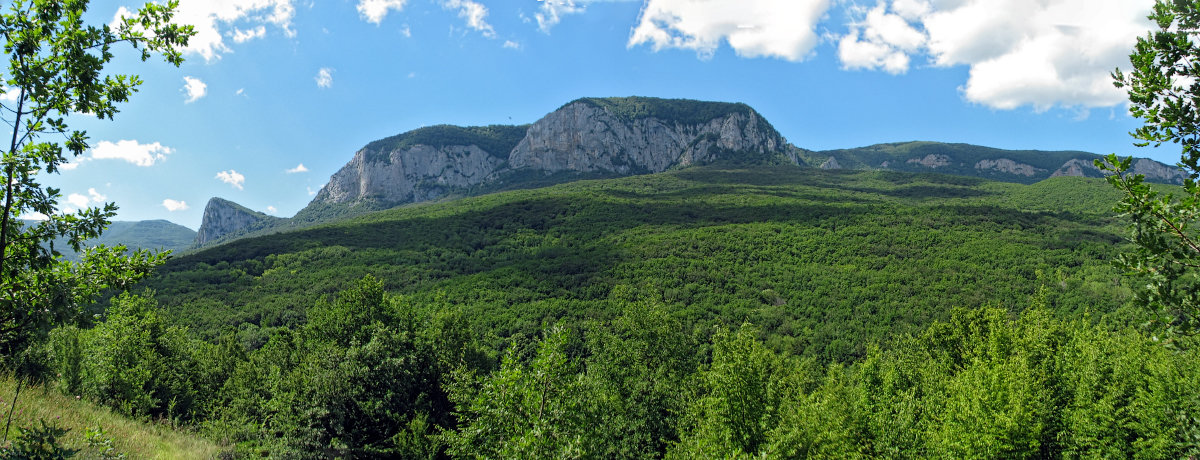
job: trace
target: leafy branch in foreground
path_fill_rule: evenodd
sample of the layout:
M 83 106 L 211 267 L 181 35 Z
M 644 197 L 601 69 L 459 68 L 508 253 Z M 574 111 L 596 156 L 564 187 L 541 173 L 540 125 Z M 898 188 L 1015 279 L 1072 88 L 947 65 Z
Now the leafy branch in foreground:
M 1200 213 L 1200 187 L 1196 182 L 1200 168 L 1200 49 L 1194 40 L 1200 33 L 1200 4 L 1175 0 L 1158 0 L 1150 17 L 1157 28 L 1139 39 L 1129 58 L 1133 68 L 1128 74 L 1117 69 L 1113 74 L 1115 86 L 1128 92 L 1131 115 L 1142 119 L 1144 124 L 1132 133 L 1138 147 L 1171 143 L 1181 146 L 1180 165 L 1189 176 L 1185 181 L 1182 195 L 1161 194 L 1145 184 L 1141 175 L 1130 173 L 1131 158 L 1119 159 L 1115 154 L 1094 163 L 1109 174 L 1108 182 L 1126 194 L 1116 210 L 1130 218 L 1135 249 L 1117 258 L 1117 263 L 1144 284 L 1137 294 L 1139 302 L 1157 312 L 1170 332 L 1192 334 L 1200 327 L 1200 236 L 1193 226 Z
M 0 215 L 0 364 L 24 377 L 36 372 L 25 356 L 31 345 L 43 341 L 51 328 L 76 316 L 104 289 L 127 287 L 165 259 L 165 255 L 138 251 L 126 257 L 124 247 L 88 249 L 80 263 L 63 261 L 51 242 L 57 237 L 67 237 L 69 245 L 78 252 L 85 240 L 99 236 L 117 209 L 112 203 L 70 214 L 58 212 L 59 190 L 40 184 L 39 173 L 55 173 L 61 165 L 88 149 L 86 132 L 69 128 L 67 117 L 91 114 L 101 119 L 113 119 L 120 103 L 126 102 L 142 82 L 136 75 L 104 74 L 104 67 L 114 58 L 113 47 L 125 42 L 138 51 L 143 62 L 156 52 L 175 66 L 182 62 L 181 51 L 193 33 L 193 28 L 170 23 L 177 2 L 147 5 L 110 25 L 86 25 L 83 20 L 89 0 L 16 0 L 0 16 L 0 29 L 7 66 L 0 75 L 6 94 L 16 96 L 10 103 L 0 103 L 0 119 L 11 128 L 11 136 L 0 163 L 3 191 Z M 21 218 L 34 215 L 44 218 L 38 223 L 25 223 Z

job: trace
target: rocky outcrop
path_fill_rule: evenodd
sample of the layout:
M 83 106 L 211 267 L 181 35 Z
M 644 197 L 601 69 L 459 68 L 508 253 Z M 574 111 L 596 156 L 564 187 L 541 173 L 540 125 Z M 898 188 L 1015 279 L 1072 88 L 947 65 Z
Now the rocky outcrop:
M 827 160 L 822 163 L 818 168 L 828 170 L 831 169 L 841 169 L 841 165 L 838 162 L 835 157 L 830 156 Z
M 1064 176 L 1079 177 L 1100 177 L 1104 175 L 1101 172 L 1091 161 L 1082 159 L 1071 159 L 1064 164 L 1052 173 L 1050 177 L 1060 177 Z
M 452 189 L 474 186 L 492 177 L 503 166 L 503 161 L 474 145 L 452 145 L 440 147 L 419 144 L 406 148 L 387 152 L 385 157 L 375 160 L 368 149 L 359 150 L 349 163 L 331 177 L 330 181 L 315 197 L 314 202 L 343 203 L 367 199 L 377 199 L 384 202 L 395 203 L 428 201 L 448 194 Z
M 772 157 L 800 164 L 799 152 L 756 112 L 746 105 L 646 98 L 617 98 L 613 99 L 583 99 L 567 104 L 513 135 L 511 145 L 491 135 L 500 132 L 512 134 L 515 127 L 438 127 L 436 136 L 420 130 L 372 143 L 360 150 L 349 163 L 336 173 L 308 206 L 369 201 L 391 205 L 434 200 L 458 190 L 494 183 L 519 172 L 532 171 L 550 174 L 559 172 L 635 174 L 660 172 L 676 166 L 704 164 L 745 156 Z
M 220 198 L 211 198 L 205 208 L 202 219 L 202 223 L 197 233 L 195 242 L 198 247 L 219 239 L 224 236 L 237 233 L 279 219 L 262 213 L 250 210 L 233 202 Z
M 975 169 L 983 171 L 993 170 L 1004 173 L 1029 177 L 1045 172 L 1047 170 L 1021 163 L 1006 158 L 994 159 L 996 160 L 987 159 L 981 160 L 975 164 Z
M 1131 164 L 1130 171 L 1135 174 L 1141 174 L 1145 176 L 1146 180 L 1154 182 L 1162 182 L 1176 184 L 1182 184 L 1188 175 L 1181 169 L 1175 166 L 1171 166 L 1149 159 L 1141 158 L 1136 160 Z
M 938 154 L 929 154 L 924 157 L 908 159 L 905 163 L 914 164 L 919 164 L 919 165 L 931 168 L 936 168 L 949 165 L 950 163 L 950 157 Z
M 586 172 L 605 171 L 623 174 L 661 172 L 671 167 L 711 163 L 726 154 L 751 152 L 785 154 L 788 150 L 782 137 L 751 109 L 732 113 L 697 124 L 683 124 L 677 121 L 653 117 L 625 120 L 601 106 L 579 101 L 567 105 L 531 125 L 526 135 L 510 154 L 508 164 L 513 169 L 532 169 L 550 172 L 567 171 Z

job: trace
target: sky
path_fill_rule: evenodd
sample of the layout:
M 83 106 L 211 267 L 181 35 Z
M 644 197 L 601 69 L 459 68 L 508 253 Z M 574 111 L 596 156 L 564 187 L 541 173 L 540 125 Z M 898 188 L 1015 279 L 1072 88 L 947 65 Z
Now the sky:
M 66 211 L 113 201 L 120 207 L 116 220 L 164 219 L 197 229 L 207 200 L 218 196 L 271 215 L 291 217 L 364 145 L 377 139 L 434 124 L 476 125 L 529 123 L 579 97 L 638 96 L 741 102 L 754 107 L 795 146 L 818 150 L 917 140 L 969 143 L 1008 149 L 1073 150 L 1149 157 L 1172 165 L 1179 161 L 1177 148 L 1134 148 L 1129 134 L 1140 122 L 1129 116 L 1126 96 L 1112 85 L 1111 70 L 1126 66 L 1136 38 L 1148 33 L 1151 0 L 218 0 L 181 0 L 175 20 L 197 26 L 178 69 L 155 58 L 144 63 L 122 48 L 107 71 L 139 75 L 145 82 L 112 122 L 76 116 L 70 123 L 89 132 L 91 149 L 43 181 L 62 190 L 61 208 Z M 106 23 L 142 4 L 128 0 L 96 0 L 89 9 L 89 22 Z

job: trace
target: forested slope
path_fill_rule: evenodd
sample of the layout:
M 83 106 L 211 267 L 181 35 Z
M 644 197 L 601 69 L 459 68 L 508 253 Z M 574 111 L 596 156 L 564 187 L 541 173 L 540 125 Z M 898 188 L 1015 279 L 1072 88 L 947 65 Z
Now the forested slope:
M 214 337 L 223 327 L 236 326 L 247 344 L 262 343 L 269 328 L 303 325 L 306 307 L 370 273 L 411 303 L 462 306 L 481 332 L 498 337 L 535 334 L 546 321 L 612 317 L 628 298 L 658 301 L 687 324 L 759 324 L 780 349 L 835 362 L 861 356 L 870 341 L 917 330 L 957 306 L 995 306 L 1017 311 L 1042 287 L 1052 310 L 1063 312 L 1109 312 L 1122 304 L 1127 294 L 1107 261 L 1122 238 L 1106 206 L 1116 199 L 1103 181 L 1063 177 L 1029 186 L 962 177 L 884 172 L 823 171 L 788 167 L 719 168 L 707 166 L 654 175 L 566 184 L 543 189 L 507 192 L 445 203 L 408 206 L 314 229 L 238 241 L 171 260 L 146 287 L 154 289 L 173 317 L 204 337 Z

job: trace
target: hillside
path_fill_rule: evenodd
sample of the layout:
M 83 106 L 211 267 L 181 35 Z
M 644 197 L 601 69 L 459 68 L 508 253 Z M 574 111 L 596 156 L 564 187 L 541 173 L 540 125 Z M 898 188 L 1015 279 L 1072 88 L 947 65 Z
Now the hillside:
M 37 427 L 41 420 L 68 431 L 58 440 L 62 446 L 79 451 L 78 458 L 189 459 L 215 459 L 223 448 L 212 441 L 188 432 L 172 430 L 167 425 L 134 420 L 118 414 L 111 410 L 87 401 L 82 401 L 49 388 L 39 387 L 23 389 L 18 400 L 9 439 L 19 436 L 19 427 Z M 2 377 L 0 381 L 0 394 L 5 395 L 5 409 L 15 389 L 15 381 L 10 377 Z M 98 432 L 96 440 L 96 445 L 89 445 L 88 436 Z M 112 447 L 112 451 L 104 452 L 105 447 Z M 0 448 L 0 454 L 8 454 Z
M 111 246 L 122 245 L 134 249 L 170 250 L 176 252 L 186 249 L 192 245 L 196 237 L 196 232 L 186 227 L 164 220 L 129 221 L 113 221 L 98 239 L 91 240 L 86 244 Z M 67 260 L 78 261 L 80 255 L 71 250 L 65 238 L 61 238 L 54 241 L 54 246 Z
M 1007 150 L 966 144 L 952 144 L 933 142 L 904 142 L 883 144 L 855 148 L 803 153 L 807 162 L 828 169 L 878 169 L 911 172 L 933 172 L 986 178 L 994 180 L 1022 183 L 1032 183 L 1052 177 L 1070 176 L 1081 177 L 1103 177 L 1102 173 L 1092 162 L 1102 156 L 1094 153 L 1075 151 Z M 1181 185 L 1185 176 L 1180 169 L 1147 159 L 1138 159 L 1133 166 L 1133 172 L 1146 175 L 1148 181 Z
M 394 209 L 299 231 L 244 239 L 170 260 L 145 286 L 154 289 L 172 316 L 209 338 L 228 325 L 237 325 L 246 343 L 261 343 L 270 328 L 304 324 L 306 307 L 370 273 L 414 305 L 458 305 L 472 317 L 481 334 L 497 337 L 536 334 L 544 320 L 603 317 L 614 315 L 629 298 L 659 303 L 690 324 L 751 322 L 762 325 L 780 348 L 833 361 L 861 356 L 870 341 L 914 331 L 957 306 L 991 305 L 1020 311 L 1033 295 L 1047 295 L 1054 309 L 1063 312 L 1111 312 L 1123 303 L 1127 293 L 1107 261 L 1122 233 L 1107 210 L 1117 195 L 1104 181 L 1064 177 L 1030 186 L 975 178 L 880 171 L 825 171 L 795 167 L 719 167 L 713 166 L 624 178 L 588 181 Z

